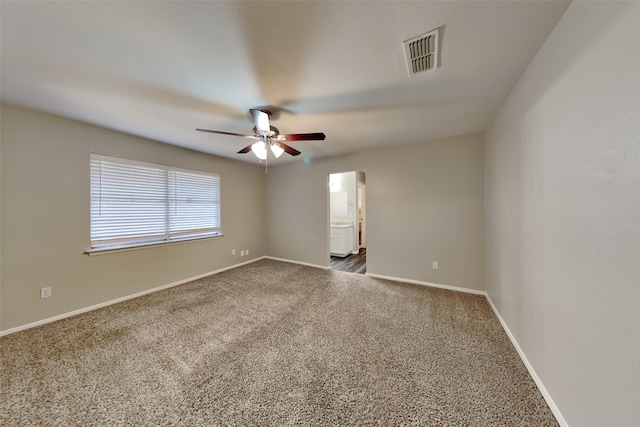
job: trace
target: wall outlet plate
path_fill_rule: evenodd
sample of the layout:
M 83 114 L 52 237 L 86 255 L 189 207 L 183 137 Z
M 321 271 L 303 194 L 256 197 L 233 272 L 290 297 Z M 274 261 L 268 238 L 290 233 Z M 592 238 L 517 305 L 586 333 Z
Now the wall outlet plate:
M 52 296 L 52 288 L 50 287 L 45 287 L 40 289 L 40 297 L 41 299 L 46 298 L 48 298 Z
M 438 263 L 437 261 L 433 261 L 433 269 L 437 269 L 439 268 Z

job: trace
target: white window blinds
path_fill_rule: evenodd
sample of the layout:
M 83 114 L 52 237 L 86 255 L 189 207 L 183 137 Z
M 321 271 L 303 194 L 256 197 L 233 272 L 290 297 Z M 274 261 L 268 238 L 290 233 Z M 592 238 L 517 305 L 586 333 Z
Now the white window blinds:
M 159 165 L 131 161 L 91 154 L 91 246 L 93 250 L 109 249 L 220 235 L 220 175 L 173 168 Z

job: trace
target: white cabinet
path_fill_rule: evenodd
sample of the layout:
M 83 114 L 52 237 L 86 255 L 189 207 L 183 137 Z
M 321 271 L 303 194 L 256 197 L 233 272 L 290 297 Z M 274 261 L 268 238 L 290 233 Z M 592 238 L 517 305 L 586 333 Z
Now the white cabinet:
M 332 225 L 330 229 L 330 249 L 331 255 L 344 257 L 350 254 L 354 250 L 353 225 L 342 225 L 334 226 Z

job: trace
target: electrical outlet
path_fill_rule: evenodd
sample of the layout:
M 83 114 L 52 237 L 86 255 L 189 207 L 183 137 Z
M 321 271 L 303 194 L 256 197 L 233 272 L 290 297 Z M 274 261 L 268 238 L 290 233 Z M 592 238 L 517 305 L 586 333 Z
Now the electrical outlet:
M 242 249 L 240 255 L 243 256 L 245 256 L 245 251 L 243 250 Z
M 433 261 L 433 269 L 437 269 L 439 268 L 438 263 L 437 261 Z
M 231 252 L 232 255 L 235 255 L 236 253 L 236 249 L 232 249 Z
M 247 250 L 249 249 L 245 250 L 245 254 L 248 255 L 249 255 L 249 250 Z
M 40 288 L 40 297 L 41 299 L 46 298 L 48 298 L 52 296 L 52 288 L 50 287 Z

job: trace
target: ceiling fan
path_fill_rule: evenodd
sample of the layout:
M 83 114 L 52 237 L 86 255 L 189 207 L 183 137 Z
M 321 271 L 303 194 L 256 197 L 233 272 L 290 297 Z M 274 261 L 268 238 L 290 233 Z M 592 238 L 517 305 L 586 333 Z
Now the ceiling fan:
M 255 125 L 251 135 L 197 128 L 196 131 L 226 135 L 237 136 L 249 139 L 254 139 L 258 141 L 241 149 L 238 153 L 243 154 L 251 151 L 261 160 L 267 160 L 267 147 L 269 147 L 276 158 L 280 157 L 284 151 L 293 156 L 301 155 L 301 152 L 284 143 L 292 141 L 303 141 L 324 140 L 326 136 L 322 133 L 280 134 L 278 129 L 274 126 L 270 125 L 269 119 L 272 114 L 271 111 L 264 109 L 249 109 Z

